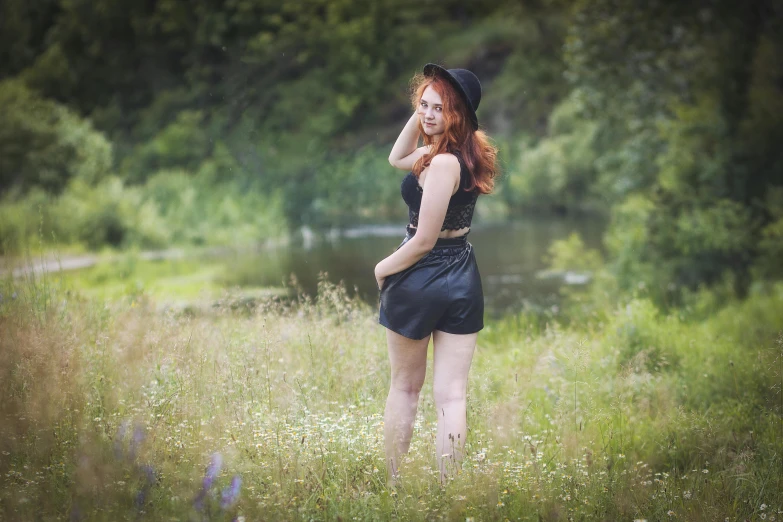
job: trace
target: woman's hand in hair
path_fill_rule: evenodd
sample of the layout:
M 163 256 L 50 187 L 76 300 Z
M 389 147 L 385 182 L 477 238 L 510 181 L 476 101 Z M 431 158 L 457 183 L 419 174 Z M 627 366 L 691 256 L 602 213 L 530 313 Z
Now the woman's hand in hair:
M 417 148 L 420 135 L 418 114 L 414 113 L 410 118 L 403 129 L 395 143 L 388 159 L 391 165 L 402 170 L 411 170 L 415 163 L 427 150 L 426 146 Z

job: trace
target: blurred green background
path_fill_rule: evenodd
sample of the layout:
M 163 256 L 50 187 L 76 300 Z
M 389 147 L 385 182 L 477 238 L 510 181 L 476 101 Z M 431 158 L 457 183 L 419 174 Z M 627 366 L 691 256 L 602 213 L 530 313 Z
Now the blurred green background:
M 648 2 L 602 0 L 474 1 L 343 0 L 267 1 L 5 0 L 0 6 L 0 251 L 7 258 L 56 245 L 63 253 L 135 248 L 158 249 L 184 245 L 245 247 L 331 229 L 406 222 L 406 210 L 399 196 L 400 174 L 386 162 L 391 146 L 412 110 L 407 99 L 407 81 L 428 61 L 474 70 L 485 88 L 478 119 L 500 148 L 502 168 L 495 195 L 480 199 L 477 225 L 523 218 L 602 220 L 607 224 L 598 245 L 622 292 L 643 288 L 661 303 L 677 302 L 680 291 L 729 280 L 740 296 L 754 283 L 780 278 L 783 268 L 783 22 L 780 4 L 771 0 Z M 588 269 L 578 238 L 552 262 L 575 261 L 568 269 Z

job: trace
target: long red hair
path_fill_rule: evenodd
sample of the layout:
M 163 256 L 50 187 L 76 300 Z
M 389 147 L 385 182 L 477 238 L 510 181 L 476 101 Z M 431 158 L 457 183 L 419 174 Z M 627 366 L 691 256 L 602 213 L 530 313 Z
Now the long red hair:
M 483 195 L 492 192 L 497 171 L 497 149 L 482 130 L 473 130 L 470 120 L 467 116 L 467 107 L 462 97 L 448 81 L 437 76 L 428 77 L 420 73 L 414 76 L 411 81 L 411 100 L 414 110 L 418 110 L 420 100 L 425 89 L 430 85 L 440 96 L 442 101 L 445 130 L 432 151 L 424 155 L 414 164 L 413 172 L 417 177 L 438 153 L 459 151 L 471 175 L 471 182 L 465 190 L 470 191 L 476 190 Z M 436 141 L 426 134 L 419 120 L 419 131 L 426 145 L 431 145 Z

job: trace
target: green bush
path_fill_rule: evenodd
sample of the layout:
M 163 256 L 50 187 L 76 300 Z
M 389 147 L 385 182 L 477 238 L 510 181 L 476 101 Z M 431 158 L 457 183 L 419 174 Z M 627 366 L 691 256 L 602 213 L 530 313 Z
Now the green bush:
M 654 373 L 677 368 L 680 356 L 674 340 L 678 331 L 678 320 L 671 316 L 662 318 L 655 304 L 649 300 L 639 299 L 630 301 L 624 309 L 617 310 L 608 331 L 613 333 L 609 341 L 618 349 L 618 364 L 622 367 L 633 367 L 637 372 L 641 368 L 650 373 Z
M 3 197 L 0 203 L 0 254 L 6 255 L 24 252 L 25 247 L 49 245 L 56 242 L 67 242 L 72 239 L 63 228 L 63 224 L 54 218 L 51 205 L 56 198 L 39 187 L 34 187 L 24 197 L 20 198 L 11 193 Z
M 780 279 L 783 275 L 783 188 L 777 187 L 770 190 L 767 196 L 766 208 L 771 220 L 761 231 L 759 245 L 759 255 L 754 268 L 757 278 L 764 279 Z
M 596 175 L 594 167 L 596 156 L 594 143 L 597 130 L 597 126 L 582 115 L 582 106 L 577 92 L 573 94 L 556 106 L 549 119 L 550 135 L 522 152 L 520 161 L 514 172 L 510 172 L 509 188 L 514 194 L 510 197 L 517 205 L 532 210 L 576 210 L 589 208 L 595 205 L 587 192 Z
M 70 230 L 70 235 L 87 247 L 94 250 L 106 246 L 120 247 L 129 245 L 129 234 L 140 208 L 141 199 L 139 190 L 132 187 L 126 187 L 121 179 L 115 176 L 110 176 L 97 185 L 92 186 L 80 180 L 73 181 L 54 205 L 53 216 L 64 221 Z
M 126 185 L 118 176 L 109 176 L 93 186 L 80 179 L 73 179 L 59 196 L 53 196 L 39 189 L 32 190 L 27 195 L 14 199 L 8 197 L 0 209 L 0 246 L 3 254 L 18 254 L 31 245 L 67 245 L 94 250 L 107 246 L 118 248 L 163 248 L 175 245 L 217 245 L 232 246 L 257 244 L 285 235 L 287 231 L 280 194 L 268 194 L 258 187 L 249 187 L 238 181 L 211 182 L 211 173 L 205 170 L 194 176 L 182 171 L 162 171 L 152 176 L 145 185 Z
M 112 147 L 104 135 L 94 129 L 89 121 L 82 119 L 69 109 L 53 101 L 40 97 L 17 80 L 7 80 L 0 82 L 0 147 L 0 192 L 6 192 L 15 187 L 25 191 L 37 186 L 49 192 L 57 193 L 63 190 L 70 179 L 79 178 L 89 183 L 95 183 L 110 172 L 112 165 Z
M 202 112 L 194 110 L 187 110 L 179 113 L 176 119 L 165 127 L 150 140 L 136 147 L 133 153 L 123 161 L 123 171 L 127 178 L 137 182 L 146 180 L 148 176 L 159 170 L 177 168 L 188 170 L 196 170 L 203 161 L 210 156 L 211 148 L 209 138 L 203 127 L 204 117 Z
M 612 269 L 616 276 L 620 287 L 626 290 L 649 287 L 653 285 L 655 281 L 656 268 L 653 263 L 648 224 L 655 210 L 654 204 L 647 198 L 643 196 L 632 196 L 614 209 L 609 228 L 605 237 L 605 241 L 611 261 Z
M 156 210 L 165 224 L 171 241 L 178 244 L 213 245 L 229 245 L 252 244 L 279 237 L 287 233 L 286 221 L 283 215 L 281 194 L 273 192 L 269 193 L 259 185 L 247 186 L 240 181 L 229 181 L 211 182 L 215 173 L 208 169 L 203 169 L 195 177 L 182 170 L 160 171 L 149 178 L 143 189 L 143 202 Z
M 310 225 L 348 226 L 371 221 L 387 221 L 391 219 L 402 219 L 406 210 L 400 198 L 399 188 L 400 182 L 405 173 L 392 167 L 388 162 L 389 147 L 367 146 L 359 149 L 356 153 L 335 158 L 324 167 L 315 179 L 313 199 L 307 212 L 311 217 Z

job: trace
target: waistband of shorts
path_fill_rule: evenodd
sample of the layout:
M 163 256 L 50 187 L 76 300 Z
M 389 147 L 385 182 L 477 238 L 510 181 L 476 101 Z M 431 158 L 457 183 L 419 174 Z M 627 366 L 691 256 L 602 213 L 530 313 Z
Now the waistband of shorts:
M 461 236 L 452 238 L 438 238 L 430 254 L 442 256 L 445 255 L 456 255 L 469 247 L 470 244 L 467 240 L 468 232 Z M 412 238 L 416 233 L 416 229 L 406 225 L 406 235 L 408 239 Z

